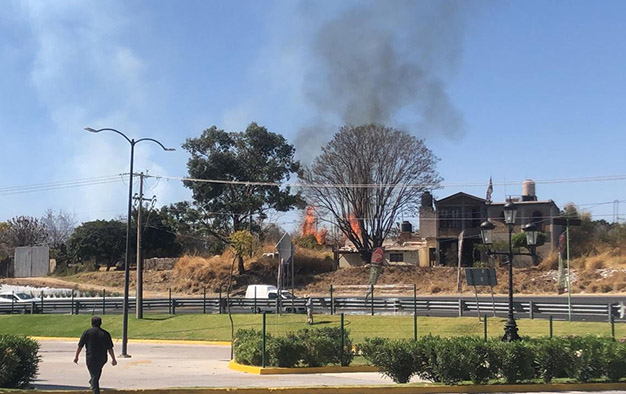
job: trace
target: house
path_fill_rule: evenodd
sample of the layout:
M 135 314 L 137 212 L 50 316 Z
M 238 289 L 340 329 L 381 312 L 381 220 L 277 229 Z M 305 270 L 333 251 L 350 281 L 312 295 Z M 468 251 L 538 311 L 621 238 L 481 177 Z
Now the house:
M 384 256 L 384 264 L 396 266 L 430 266 L 435 264 L 434 255 L 429 255 L 429 246 L 434 248 L 434 244 L 428 244 L 430 242 L 412 231 L 412 226 L 408 221 L 404 221 L 401 225 L 399 237 L 395 238 L 388 238 L 383 242 Z M 345 246 L 335 251 L 336 259 L 336 266 L 340 268 L 355 266 L 362 266 L 366 264 L 352 244 L 347 242 Z
M 437 265 L 457 266 L 459 256 L 458 249 L 461 242 L 461 266 L 470 266 L 486 257 L 474 246 L 483 242 L 480 237 L 480 224 L 489 218 L 496 227 L 494 234 L 494 240 L 508 242 L 508 230 L 504 222 L 504 214 L 503 209 L 505 202 L 494 202 L 462 192 L 456 193 L 436 201 L 428 191 L 422 197 L 422 202 L 419 215 L 420 221 L 420 235 L 434 245 Z M 557 248 L 559 235 L 562 231 L 561 226 L 553 224 L 553 219 L 559 215 L 560 210 L 553 200 L 538 200 L 535 191 L 535 183 L 531 180 L 525 180 L 522 186 L 522 195 L 518 197 L 512 196 L 506 198 L 517 206 L 517 215 L 514 233 L 520 232 L 523 226 L 530 223 L 535 223 L 546 236 L 546 241 L 544 245 L 537 248 L 538 255 L 545 256 Z M 531 258 L 516 257 L 516 262 L 529 262 Z

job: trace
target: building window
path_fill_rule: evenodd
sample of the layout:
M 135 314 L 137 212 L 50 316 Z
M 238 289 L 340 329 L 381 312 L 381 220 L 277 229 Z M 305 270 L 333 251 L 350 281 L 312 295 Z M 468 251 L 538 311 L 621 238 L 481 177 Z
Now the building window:
M 390 253 L 389 257 L 389 261 L 392 262 L 402 262 L 404 261 L 403 257 L 403 253 Z

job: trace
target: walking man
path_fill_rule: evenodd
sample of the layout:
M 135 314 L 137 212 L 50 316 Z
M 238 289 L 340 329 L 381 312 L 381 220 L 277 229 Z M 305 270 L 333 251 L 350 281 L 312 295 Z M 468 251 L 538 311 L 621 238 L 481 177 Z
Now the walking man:
M 86 348 L 86 362 L 90 377 L 90 384 L 93 394 L 100 394 L 99 380 L 101 376 L 102 370 L 107 361 L 107 351 L 111 358 L 111 363 L 114 367 L 117 363 L 113 350 L 113 343 L 109 333 L 101 328 L 102 320 L 97 316 L 93 316 L 91 320 L 92 328 L 84 331 L 81 337 L 75 354 L 74 363 L 78 363 L 79 355 L 84 345 Z
M 305 306 L 306 306 L 307 318 L 307 323 L 310 325 L 314 324 L 313 323 L 313 302 L 311 297 L 307 295 L 306 296 L 305 296 L 307 299 Z

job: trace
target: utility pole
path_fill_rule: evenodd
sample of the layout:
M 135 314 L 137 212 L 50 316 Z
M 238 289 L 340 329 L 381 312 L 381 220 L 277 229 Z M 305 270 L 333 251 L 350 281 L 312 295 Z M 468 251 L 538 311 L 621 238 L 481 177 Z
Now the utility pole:
M 138 200 L 137 227 L 137 254 L 136 258 L 137 262 L 137 283 L 136 290 L 137 288 L 136 303 L 136 319 L 143 319 L 143 268 L 142 241 L 142 209 L 144 201 L 153 201 L 150 199 L 144 199 L 143 196 L 144 172 L 138 174 L 140 179 L 140 186 Z

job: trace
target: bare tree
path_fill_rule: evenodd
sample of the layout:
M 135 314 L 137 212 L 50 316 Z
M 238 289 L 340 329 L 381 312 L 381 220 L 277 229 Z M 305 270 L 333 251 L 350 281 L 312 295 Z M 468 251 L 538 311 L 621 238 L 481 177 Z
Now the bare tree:
M 58 247 L 67 241 L 75 229 L 77 222 L 76 216 L 72 213 L 60 210 L 55 214 L 54 210 L 49 209 L 41 219 L 41 223 L 45 226 L 48 236 L 47 242 L 52 247 Z
M 328 213 L 339 229 L 355 246 L 365 262 L 370 263 L 372 251 L 383 243 L 401 212 L 412 213 L 418 210 L 421 195 L 424 191 L 438 188 L 441 180 L 435 168 L 438 159 L 425 145 L 423 141 L 403 131 L 375 124 L 359 126 L 344 126 L 325 147 L 309 168 L 305 167 L 300 174 L 300 178 L 307 186 L 305 194 L 309 203 L 315 205 L 319 210 Z

